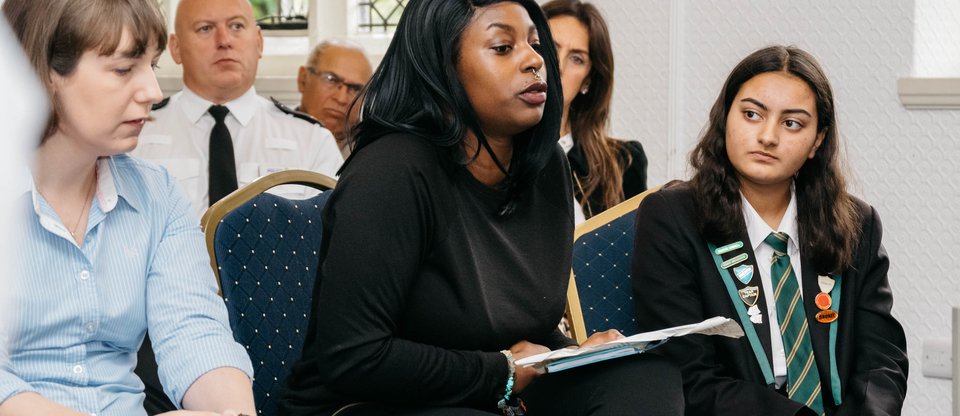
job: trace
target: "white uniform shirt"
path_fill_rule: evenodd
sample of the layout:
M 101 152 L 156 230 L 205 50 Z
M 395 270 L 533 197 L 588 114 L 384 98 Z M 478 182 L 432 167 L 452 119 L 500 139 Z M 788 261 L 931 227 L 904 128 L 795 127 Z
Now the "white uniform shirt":
M 310 170 L 334 177 L 344 161 L 333 135 L 324 128 L 281 111 L 270 101 L 257 95 L 252 87 L 243 96 L 224 104 L 230 110 L 225 122 L 233 140 L 238 183 L 241 187 L 268 173 L 288 169 Z M 208 163 L 210 134 L 215 122 L 208 110 L 213 103 L 186 88 L 173 96 L 165 106 L 152 112 L 155 121 L 149 122 L 143 127 L 138 146 L 132 153 L 136 157 L 150 160 L 163 166 L 179 181 L 197 212 L 202 213 L 209 205 Z M 271 192 L 292 198 L 307 198 L 317 193 L 310 188 L 289 186 L 275 188 Z
M 797 218 L 796 193 L 791 185 L 791 198 L 780 224 L 777 230 L 772 229 L 760 216 L 745 197 L 741 193 L 742 209 L 748 234 L 753 250 L 761 278 L 762 290 L 767 305 L 766 316 L 770 334 L 773 363 L 773 372 L 778 389 L 786 380 L 787 368 L 782 336 L 779 327 L 775 301 L 773 297 L 773 289 L 771 271 L 773 248 L 763 242 L 769 234 L 776 231 L 783 232 L 790 236 L 787 249 L 794 272 L 797 278 L 797 285 L 802 288 L 802 277 L 800 250 L 797 240 L 799 236 Z

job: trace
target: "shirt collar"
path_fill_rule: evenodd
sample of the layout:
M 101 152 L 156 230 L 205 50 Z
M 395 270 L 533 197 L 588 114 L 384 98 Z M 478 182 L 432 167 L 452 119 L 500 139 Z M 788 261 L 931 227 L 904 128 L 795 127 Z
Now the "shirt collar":
M 799 251 L 799 246 L 797 242 L 798 235 L 798 229 L 796 199 L 795 188 L 791 183 L 790 194 L 790 201 L 779 226 L 777 230 L 772 229 L 762 218 L 741 192 L 742 211 L 747 229 L 748 235 L 755 252 L 770 233 L 779 231 L 785 233 L 790 236 L 788 243 L 788 252 L 795 253 Z
M 123 198 L 130 206 L 139 211 L 140 207 L 138 202 L 132 197 L 130 184 L 123 178 L 114 174 L 116 170 L 114 162 L 112 157 L 103 157 L 98 160 L 97 165 L 97 184 L 95 196 L 100 207 L 103 212 L 107 213 L 111 211 L 115 208 L 119 198 Z M 25 184 L 22 193 L 30 192 L 33 207 L 36 214 L 41 215 L 41 210 L 39 200 L 39 193 L 32 175 L 26 172 L 26 179 L 21 183 Z
M 235 99 L 223 105 L 229 109 L 230 113 L 242 126 L 246 126 L 254 116 L 257 104 L 257 97 L 255 88 L 251 87 L 247 92 Z M 185 86 L 179 99 L 183 102 L 181 107 L 190 122 L 195 124 L 205 115 L 207 114 L 209 109 L 214 103 L 203 98 Z
M 112 156 L 105 158 L 101 158 L 98 163 L 98 187 L 97 196 L 101 209 L 106 213 L 114 209 L 120 197 L 136 211 L 140 211 L 141 207 L 139 202 L 135 196 L 135 188 L 131 181 L 132 179 L 118 173 L 116 162 Z
M 568 134 L 561 136 L 558 141 L 562 148 L 564 153 L 568 153 L 573 148 L 574 144 L 572 137 L 572 133 L 568 133 Z

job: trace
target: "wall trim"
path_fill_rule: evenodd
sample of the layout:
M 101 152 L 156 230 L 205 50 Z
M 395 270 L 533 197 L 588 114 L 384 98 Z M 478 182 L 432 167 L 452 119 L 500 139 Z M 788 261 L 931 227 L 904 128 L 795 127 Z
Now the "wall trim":
M 902 105 L 909 110 L 960 110 L 960 78 L 907 78 L 898 79 L 898 92 Z

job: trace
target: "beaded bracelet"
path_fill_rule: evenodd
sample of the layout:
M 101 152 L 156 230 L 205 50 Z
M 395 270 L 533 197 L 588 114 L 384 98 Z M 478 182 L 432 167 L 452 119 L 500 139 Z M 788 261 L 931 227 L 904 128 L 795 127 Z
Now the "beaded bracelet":
M 498 409 L 504 409 L 508 407 L 507 401 L 508 402 L 512 393 L 515 375 L 515 360 L 511 351 L 507 350 L 502 350 L 501 353 L 506 357 L 508 366 L 508 376 L 503 397 L 498 402 Z

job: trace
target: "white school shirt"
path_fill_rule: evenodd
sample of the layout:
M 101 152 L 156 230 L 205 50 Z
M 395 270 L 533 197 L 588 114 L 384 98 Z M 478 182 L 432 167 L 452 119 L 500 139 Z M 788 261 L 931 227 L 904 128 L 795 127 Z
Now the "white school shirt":
M 334 178 L 344 160 L 334 138 L 328 130 L 318 125 L 295 117 L 282 111 L 270 101 L 257 95 L 252 86 L 244 95 L 224 104 L 230 111 L 225 121 L 233 141 L 238 183 L 241 187 L 268 173 L 289 169 L 302 169 L 318 172 Z M 209 137 L 215 122 L 208 110 L 213 103 L 186 88 L 170 97 L 168 104 L 150 113 L 156 120 L 146 123 L 141 133 L 138 147 L 131 153 L 137 157 L 153 161 L 165 167 L 178 181 L 187 194 L 196 212 L 201 213 L 209 206 L 208 160 L 209 156 Z M 271 192 L 291 198 L 303 199 L 315 195 L 316 191 L 306 187 L 287 186 L 274 188 Z
M 771 270 L 771 261 L 774 249 L 763 241 L 771 232 L 783 232 L 789 236 L 787 251 L 796 277 L 798 286 L 802 287 L 802 275 L 800 249 L 797 239 L 799 235 L 797 217 L 796 194 L 791 185 L 791 198 L 780 224 L 779 228 L 775 230 L 768 226 L 741 192 L 743 215 L 760 274 L 764 297 L 767 305 L 766 318 L 770 332 L 774 377 L 778 388 L 786 381 L 787 367 L 782 337 L 779 327 L 775 301 L 773 297 Z

